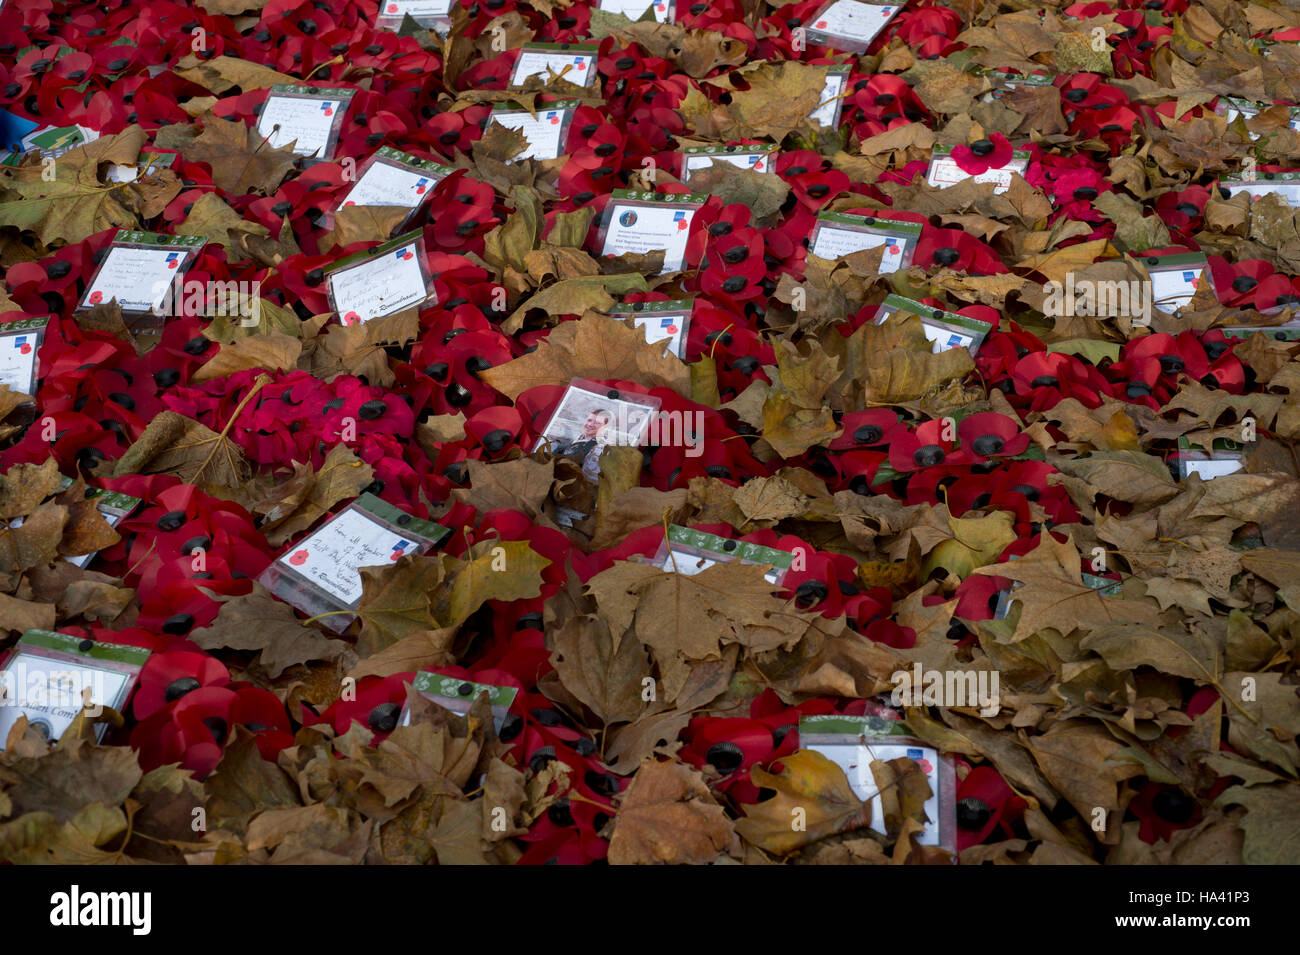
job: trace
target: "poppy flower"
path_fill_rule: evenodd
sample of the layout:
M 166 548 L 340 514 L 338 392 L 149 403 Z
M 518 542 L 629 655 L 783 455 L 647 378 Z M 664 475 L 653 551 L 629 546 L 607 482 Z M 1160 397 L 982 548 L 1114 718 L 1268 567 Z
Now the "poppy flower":
M 132 710 L 137 720 L 143 720 L 162 709 L 168 704 L 203 686 L 227 686 L 230 681 L 229 670 L 219 661 L 201 650 L 177 648 L 151 655 L 140 672 L 139 681 L 132 702 Z
M 224 746 L 235 726 L 242 725 L 254 733 L 262 758 L 273 761 L 280 750 L 293 743 L 290 726 L 282 705 L 270 691 L 245 685 L 227 687 L 207 686 L 187 692 L 140 722 L 131 733 L 131 746 L 137 750 L 142 768 L 148 771 L 168 763 L 178 763 L 201 779 L 210 774 L 220 761 Z
M 994 458 L 1015 456 L 1024 452 L 1030 443 L 1029 434 L 1019 432 L 1019 423 L 1007 416 L 991 412 L 982 412 L 963 417 L 958 426 L 958 437 L 961 446 L 973 462 L 978 463 Z
M 966 452 L 957 450 L 956 433 L 944 434 L 949 429 L 947 424 L 942 418 L 922 423 L 915 431 L 899 434 L 892 440 L 889 450 L 889 464 L 899 474 L 908 473 L 924 468 L 965 464 L 971 456 Z
M 1015 838 L 1015 827 L 1028 803 L 1015 793 L 1000 775 L 991 767 L 979 766 L 971 769 L 957 786 L 957 848 L 959 852 L 984 842 L 997 830 L 1003 838 Z
M 407 686 L 414 678 L 414 672 L 403 672 L 384 677 L 363 677 L 357 682 L 354 699 L 340 699 L 331 704 L 318 716 L 304 705 L 301 716 L 304 726 L 310 726 L 323 723 L 331 725 L 337 735 L 344 735 L 354 722 L 359 722 L 375 734 L 372 744 L 376 744 L 386 738 L 397 726 L 407 695 Z
M 1265 313 L 1277 313 L 1288 307 L 1295 308 L 1300 305 L 1300 292 L 1294 280 L 1275 271 L 1272 265 L 1263 260 L 1253 259 L 1230 263 L 1221 256 L 1208 256 L 1209 269 L 1219 301 L 1225 306 L 1239 308 L 1252 308 Z
M 1185 792 L 1180 785 L 1148 782 L 1140 787 L 1135 798 L 1129 802 L 1128 809 L 1140 822 L 1139 837 L 1144 843 L 1153 844 L 1158 841 L 1168 841 L 1176 831 L 1193 827 L 1203 819 L 1203 812 L 1197 800 Z
M 992 248 L 970 233 L 959 229 L 936 228 L 927 224 L 923 228 L 913 255 L 912 265 L 927 269 L 943 267 L 978 275 L 993 275 L 1010 271 Z
M 1014 150 L 1008 139 L 1000 134 L 993 133 L 987 138 L 974 141 L 970 145 L 960 144 L 952 148 L 951 159 L 964 171 L 973 176 L 981 175 L 992 169 L 1001 169 L 1011 162 Z

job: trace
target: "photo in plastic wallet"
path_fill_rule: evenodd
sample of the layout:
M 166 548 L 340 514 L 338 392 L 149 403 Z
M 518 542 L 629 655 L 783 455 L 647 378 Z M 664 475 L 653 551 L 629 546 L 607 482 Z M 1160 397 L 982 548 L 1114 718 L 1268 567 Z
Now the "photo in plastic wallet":
M 279 598 L 311 616 L 323 614 L 321 623 L 340 633 L 352 622 L 353 615 L 335 612 L 355 610 L 362 595 L 361 567 L 384 566 L 407 555 L 426 553 L 452 532 L 446 527 L 411 515 L 366 492 L 305 538 L 287 548 L 257 579 Z
M 842 213 L 822 213 L 818 216 L 809 244 L 809 253 L 825 259 L 837 259 L 858 251 L 884 246 L 879 270 L 880 274 L 891 273 L 910 266 L 923 227 L 918 223 Z
M 742 169 L 758 172 L 773 172 L 777 152 L 769 145 L 736 145 L 734 146 L 713 146 L 689 147 L 683 150 L 684 155 L 682 182 L 688 184 L 692 175 L 697 172 L 710 169 L 715 161 L 728 163 Z
M 1148 256 L 1141 259 L 1150 277 L 1150 298 L 1152 307 L 1168 314 L 1173 314 L 1180 308 L 1188 304 L 1196 292 L 1198 280 L 1211 281 L 1206 257 L 1201 252 L 1163 256 Z
M 423 670 L 416 673 L 412 686 L 415 690 L 431 701 L 457 714 L 464 715 L 469 712 L 481 693 L 486 692 L 489 698 L 496 732 L 500 734 L 510 707 L 518 694 L 518 688 L 479 683 L 456 677 L 446 676 Z M 404 704 L 398 725 L 409 725 L 411 717 L 409 706 Z
M 258 118 L 257 130 L 272 148 L 284 148 L 294 143 L 293 153 L 314 163 L 333 159 L 343 120 L 355 90 L 302 85 L 278 84 L 272 86 Z
M 1244 469 L 1243 454 L 1244 450 L 1241 444 L 1227 439 L 1214 439 L 1210 450 L 1196 445 L 1186 436 L 1181 436 L 1178 442 L 1177 460 L 1179 480 L 1186 480 L 1190 474 L 1195 473 L 1203 480 L 1210 480 L 1214 478 L 1239 472 Z
M 420 26 L 445 34 L 451 23 L 451 11 L 454 0 L 380 0 L 376 26 L 380 28 L 396 31 L 400 28 L 406 16 L 410 16 Z
M 381 206 L 410 208 L 411 212 L 393 231 L 399 231 L 405 228 L 432 194 L 435 186 L 455 169 L 440 163 L 420 159 L 386 145 L 380 148 L 359 167 L 357 180 L 339 203 L 338 209 L 353 206 Z M 325 228 L 333 228 L 333 212 Z
M 923 304 L 901 296 L 890 294 L 880 305 L 874 322 L 879 326 L 899 312 L 915 314 L 920 317 L 926 338 L 933 343 L 933 352 L 937 354 L 950 348 L 965 347 L 975 354 L 993 327 L 990 323 L 977 319 Z
M 651 14 L 654 20 L 661 23 L 672 23 L 675 18 L 675 0 L 599 0 L 598 9 L 608 13 L 621 14 L 635 22 L 643 19 L 647 13 Z
M 641 329 L 650 343 L 666 339 L 665 353 L 684 359 L 686 343 L 695 299 L 680 299 L 665 301 L 626 303 L 616 305 L 607 313 L 611 318 L 622 321 L 631 320 L 636 328 Z
M 1300 171 L 1282 171 L 1280 172 L 1257 172 L 1254 179 L 1245 179 L 1236 176 L 1219 178 L 1219 186 L 1227 193 L 1229 199 L 1242 191 L 1251 196 L 1252 201 L 1268 194 L 1278 195 L 1292 208 L 1300 207 Z
M 664 540 L 652 561 L 665 572 L 674 572 L 692 576 L 716 564 L 737 561 L 742 564 L 771 565 L 771 569 L 763 576 L 774 585 L 779 587 L 794 561 L 794 555 L 789 552 L 752 543 L 736 540 L 674 524 L 669 526 Z
M 38 353 L 44 339 L 44 333 L 51 316 L 45 316 L 0 324 L 0 384 L 6 385 L 11 391 L 34 397 L 39 370 L 38 363 Z
M 799 722 L 800 748 L 818 752 L 838 765 L 843 770 L 854 793 L 862 801 L 871 803 L 871 830 L 886 834 L 879 787 L 871 770 L 871 762 L 905 758 L 913 760 L 925 775 L 932 794 L 923 805 L 927 821 L 917 840 L 919 845 L 935 846 L 954 853 L 956 849 L 956 774 L 953 759 L 914 737 L 905 722 L 874 716 L 827 715 L 803 716 Z
M 658 397 L 620 391 L 587 379 L 575 379 L 566 390 L 533 447 L 533 452 L 546 451 L 555 457 L 569 457 L 581 462 L 582 475 L 593 488 L 599 480 L 599 461 L 606 448 L 612 446 L 639 447 L 643 442 L 653 417 L 658 411 L 661 403 Z M 567 527 L 589 515 L 580 509 L 560 506 L 557 510 L 557 523 Z
M 1010 188 L 1012 174 L 1025 175 L 1032 154 L 1025 150 L 1014 150 L 1011 159 L 1005 166 L 976 174 L 972 174 L 962 169 L 952 157 L 952 146 L 934 146 L 926 180 L 929 185 L 938 188 L 946 188 L 972 177 L 977 182 L 992 182 L 996 183 L 995 194 L 1001 194 Z
M 847 52 L 865 53 L 870 44 L 896 14 L 903 8 L 903 4 L 877 4 L 862 2 L 858 0 L 832 0 L 811 18 L 807 38 L 809 45 L 824 46 Z
M 137 682 L 140 671 L 150 654 L 149 649 L 101 642 L 50 631 L 27 630 L 5 658 L 0 673 L 0 751 L 18 717 L 23 716 L 51 742 L 58 741 L 88 702 L 93 706 L 106 706 L 121 712 Z M 95 729 L 97 740 L 102 741 L 108 725 L 101 722 Z
M 1240 116 L 1243 120 L 1255 119 L 1263 110 L 1274 108 L 1271 104 L 1261 104 L 1234 97 L 1219 97 L 1213 110 L 1230 124 Z M 1300 130 L 1300 107 L 1283 107 L 1288 110 L 1289 119 L 1288 127 L 1293 130 Z M 1249 132 L 1250 140 L 1257 141 L 1262 134 L 1258 132 Z
M 836 64 L 829 67 L 818 106 L 810 115 L 810 119 L 816 124 L 831 130 L 838 128 L 844 102 L 843 96 L 852 67 L 847 64 Z
M 568 134 L 576 108 L 579 104 L 577 100 L 563 100 L 537 106 L 535 115 L 520 107 L 507 104 L 494 104 L 488 122 L 519 131 L 528 143 L 526 150 L 508 161 L 513 163 L 527 159 L 544 160 L 557 158 L 564 153 Z
M 695 214 L 709 197 L 701 194 L 665 194 L 620 189 L 614 190 L 603 214 L 596 239 L 596 245 L 602 257 L 614 257 L 628 253 L 645 254 L 654 251 L 664 251 L 664 264 L 658 275 L 682 270 L 691 223 Z
M 545 84 L 549 84 L 553 78 L 562 78 L 576 86 L 590 87 L 596 79 L 596 60 L 599 50 L 596 44 L 540 43 L 527 43 L 522 46 L 510 80 L 510 86 L 522 86 L 531 76 L 540 76 Z
M 427 268 L 422 233 L 418 229 L 374 248 L 347 257 L 333 264 L 325 273 L 328 302 L 344 326 L 358 325 L 411 308 L 421 306 L 433 296 L 430 273 Z
M 79 311 L 116 301 L 129 328 L 160 327 L 169 313 L 176 313 L 182 301 L 183 276 L 193 265 L 206 242 L 202 236 L 180 236 L 121 230 L 115 236 L 78 305 Z

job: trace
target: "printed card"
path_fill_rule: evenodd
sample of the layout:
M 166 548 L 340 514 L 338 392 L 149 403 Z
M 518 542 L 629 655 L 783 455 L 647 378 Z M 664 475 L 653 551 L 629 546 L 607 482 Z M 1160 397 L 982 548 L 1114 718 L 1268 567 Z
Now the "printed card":
M 648 10 L 652 11 L 655 21 L 662 23 L 671 23 L 674 18 L 674 5 L 672 0 L 600 0 L 599 9 L 608 13 L 621 14 L 635 22 L 641 19 Z
M 569 82 L 579 86 L 590 86 L 595 79 L 597 50 L 594 46 L 570 44 L 537 44 L 523 45 L 510 80 L 512 86 L 522 86 L 531 76 L 541 76 L 544 82 L 548 83 L 555 77 L 562 77 Z
M 428 199 L 434 187 L 451 171 L 449 167 L 434 163 L 415 164 L 420 161 L 400 151 L 385 148 L 380 150 L 350 190 L 340 206 L 395 206 L 415 209 Z
M 49 317 L 26 320 L 0 325 L 0 384 L 6 385 L 13 391 L 34 396 L 37 370 L 36 363 L 37 355 Z
M 412 685 L 415 690 L 440 706 L 461 715 L 467 714 L 482 693 L 487 692 L 493 715 L 496 731 L 500 733 L 509 710 L 518 693 L 517 688 L 480 683 L 421 670 L 417 673 Z M 404 707 L 400 725 L 410 725 L 410 711 Z
M 677 300 L 672 302 L 637 303 L 648 307 L 644 310 L 630 306 L 609 312 L 610 317 L 620 320 L 632 319 L 635 327 L 642 330 L 648 342 L 667 340 L 664 353 L 684 358 L 686 339 L 694 300 Z M 674 308 L 662 308 L 658 306 L 677 306 Z
M 889 295 L 880 306 L 875 321 L 877 325 L 882 324 L 894 315 L 900 313 L 910 313 L 918 315 L 922 321 L 923 332 L 928 341 L 933 342 L 933 352 L 937 354 L 952 348 L 963 347 L 974 353 L 979 349 L 992 326 L 988 322 L 930 306 L 896 295 Z
M 329 299 L 344 326 L 361 324 L 419 305 L 429 298 L 428 280 L 423 263 L 422 240 L 417 232 L 337 264 L 326 276 Z
M 814 17 L 809 32 L 810 43 L 846 50 L 863 52 L 903 6 L 899 4 L 880 5 L 851 0 L 835 0 Z
M 272 88 L 259 116 L 257 130 L 274 148 L 282 148 L 294 143 L 294 154 L 318 160 L 331 159 L 342 117 L 353 94 L 352 90 L 280 85 Z
M 756 172 L 772 172 L 774 156 L 770 148 L 754 147 L 696 147 L 685 150 L 683 170 L 683 182 L 688 182 L 692 174 L 698 171 L 712 168 L 714 161 L 723 161 L 742 169 L 746 169 Z
M 779 585 L 793 563 L 794 555 L 785 551 L 723 537 L 678 525 L 670 525 L 664 541 L 656 555 L 655 561 L 663 571 L 693 576 L 716 564 L 737 561 L 743 564 L 773 566 L 764 576 L 772 584 Z
M 427 27 L 449 21 L 453 0 L 380 0 L 380 21 L 400 23 L 408 15 L 421 25 Z
M 833 66 L 828 70 L 819 105 L 810 115 L 813 122 L 829 129 L 837 128 L 843 104 L 842 95 L 845 91 L 851 69 L 847 66 Z
M 1300 207 L 1300 172 L 1287 172 L 1285 173 L 1260 173 L 1254 180 L 1228 179 L 1220 179 L 1220 186 L 1229 193 L 1229 198 L 1243 192 L 1251 196 L 1252 201 L 1264 195 L 1273 194 L 1277 195 L 1293 208 Z
M 921 232 L 920 224 L 845 214 L 824 213 L 818 217 L 810 244 L 810 253 L 824 259 L 838 259 L 851 253 L 884 246 L 880 268 L 880 274 L 892 273 L 909 265 Z
M 1249 120 L 1257 117 L 1262 110 L 1271 107 L 1236 98 L 1223 98 L 1215 106 L 1215 112 L 1224 117 L 1227 122 L 1231 123 L 1239 117 Z M 1300 107 L 1289 107 L 1290 118 L 1288 124 L 1289 128 L 1293 130 L 1300 130 Z M 1262 134 L 1255 132 L 1248 133 L 1252 141 L 1258 140 Z
M 936 147 L 927 174 L 927 184 L 937 188 L 946 188 L 971 177 L 973 175 L 962 169 L 951 156 L 951 147 L 940 148 Z M 1001 194 L 1009 189 L 1013 173 L 1023 176 L 1026 171 L 1030 156 L 1029 152 L 1017 150 L 1013 154 L 1009 163 L 1001 168 L 991 169 L 973 176 L 976 182 L 996 182 L 995 194 Z
M 1244 469 L 1244 464 L 1241 444 L 1223 439 L 1216 439 L 1209 450 L 1192 444 L 1188 437 L 1180 437 L 1177 461 L 1180 479 L 1185 481 L 1189 474 L 1196 473 L 1204 480 L 1210 480 L 1214 478 L 1239 472 Z
M 86 705 L 122 709 L 150 651 L 141 648 L 81 640 L 65 634 L 28 629 L 8 657 L 0 676 L 0 748 L 19 717 L 25 716 L 30 724 L 51 741 L 57 741 Z M 95 729 L 101 741 L 107 727 L 102 724 Z
M 519 131 L 528 142 L 528 148 L 510 161 L 515 162 L 527 159 L 545 160 L 558 158 L 563 153 L 565 138 L 572 110 L 557 103 L 538 107 L 536 116 L 524 110 L 494 108 L 490 117 L 491 122 Z
M 1198 254 L 1158 257 L 1148 257 L 1144 260 L 1151 280 L 1151 302 L 1153 307 L 1168 314 L 1172 314 L 1190 302 L 1196 291 L 1198 281 L 1204 272 L 1207 264 L 1205 256 Z
M 136 232 L 119 232 L 81 300 L 80 309 L 116 301 L 124 313 L 142 313 L 161 309 L 172 283 L 192 264 L 204 242 L 201 237 L 175 237 Z
M 690 225 L 695 213 L 707 197 L 692 195 L 677 197 L 658 196 L 652 193 L 635 193 L 624 190 L 615 190 L 606 212 L 607 220 L 601 256 L 614 257 L 630 252 L 641 254 L 661 250 L 665 253 L 661 274 L 682 270 Z M 649 201 L 634 198 L 649 196 Z

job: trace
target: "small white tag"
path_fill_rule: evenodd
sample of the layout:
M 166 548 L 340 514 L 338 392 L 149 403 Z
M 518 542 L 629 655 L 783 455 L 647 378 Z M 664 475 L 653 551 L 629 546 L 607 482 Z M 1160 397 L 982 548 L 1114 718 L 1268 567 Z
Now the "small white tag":
M 257 129 L 272 148 L 282 148 L 295 141 L 294 155 L 322 158 L 329 144 L 330 134 L 337 112 L 346 106 L 343 100 L 293 97 L 272 95 L 267 98 L 259 119 Z
M 548 82 L 553 74 L 558 78 L 563 72 L 563 79 L 578 86 L 589 86 L 595 71 L 595 56 L 590 53 L 556 50 L 541 50 L 524 48 L 521 52 L 510 81 L 513 86 L 521 86 L 532 76 L 539 75 Z
M 115 299 L 124 311 L 141 312 L 160 307 L 170 286 L 193 250 L 189 248 L 162 247 L 145 249 L 126 247 L 110 246 L 109 252 L 82 302 L 88 305 L 106 304 Z
M 445 17 L 450 16 L 451 0 L 381 0 L 382 16 L 390 18 L 401 18 L 408 14 L 416 19 L 424 18 Z
M 536 118 L 526 112 L 500 112 L 491 115 L 491 121 L 522 133 L 529 145 L 525 151 L 514 158 L 512 162 L 528 159 L 544 160 L 557 158 L 561 155 L 562 147 L 561 137 L 565 129 L 565 110 L 551 110 L 539 108 Z
M 330 274 L 328 280 L 337 312 L 343 325 L 355 325 L 392 314 L 424 301 L 428 295 L 415 243 L 412 242 L 366 261 Z
M 24 716 L 54 743 L 68 728 L 84 706 L 82 689 L 90 688 L 91 705 L 110 706 L 117 704 L 130 675 L 116 670 L 85 666 L 71 660 L 32 654 L 20 649 L 4 670 L 12 676 L 0 680 L 0 687 L 6 688 L 8 692 L 0 709 L 0 744 L 19 717 Z
M 629 252 L 641 254 L 661 250 L 665 251 L 664 266 L 659 274 L 678 271 L 682 268 L 691 223 L 696 209 L 670 205 L 632 205 L 615 202 L 601 255 L 612 258 Z
M 357 510 L 347 510 L 278 559 L 278 563 L 305 577 L 347 606 L 355 604 L 362 595 L 362 578 L 357 568 L 386 565 L 417 549 L 418 543 L 412 538 L 405 538 L 368 518 Z
M 885 246 L 880 265 L 880 275 L 897 271 L 903 260 L 905 248 L 904 242 L 893 236 L 887 236 L 846 228 L 839 228 L 832 224 L 824 223 L 819 226 L 811 254 L 826 259 L 838 259 L 855 252 Z
M 1198 278 L 1203 270 L 1200 266 L 1186 268 L 1172 269 L 1150 272 L 1152 306 L 1165 313 L 1172 314 L 1190 302 L 1195 293 Z
M 810 115 L 810 119 L 815 123 L 827 128 L 835 127 L 835 121 L 841 102 L 838 98 L 844 91 L 845 84 L 848 77 L 846 73 L 827 73 L 826 81 L 821 94 L 820 104 Z
M 428 171 L 414 170 L 380 160 L 373 163 L 351 189 L 341 206 L 393 206 L 415 208 L 423 202 L 441 178 Z
M 905 744 L 888 744 L 874 743 L 869 747 L 858 744 L 822 744 L 810 746 L 842 768 L 855 795 L 864 802 L 871 802 L 872 829 L 882 834 L 886 832 L 878 787 L 870 768 L 873 759 L 887 762 L 892 759 L 905 757 L 913 759 L 926 775 L 932 794 L 923 806 L 928 821 L 917 841 L 923 845 L 937 845 L 939 841 L 939 787 L 936 772 L 938 765 L 938 752 L 932 748 Z
M 684 171 L 685 175 L 684 182 L 696 171 L 711 169 L 715 160 L 725 162 L 742 169 L 746 169 L 757 172 L 770 172 L 769 154 L 765 152 L 741 153 L 720 153 L 688 154 L 685 159 Z
M 1252 201 L 1266 194 L 1275 194 L 1279 196 L 1291 207 L 1300 207 L 1300 180 L 1269 181 L 1263 178 L 1248 182 L 1236 182 L 1220 183 L 1233 197 L 1240 192 L 1244 192 L 1252 197 Z
M 940 156 L 933 159 L 927 174 L 927 183 L 933 187 L 946 188 L 973 176 L 961 168 L 951 156 Z M 1013 158 L 1007 166 L 997 169 L 990 169 L 973 177 L 977 183 L 992 182 L 997 183 L 996 194 L 1001 194 L 1010 188 L 1012 172 L 1023 175 L 1027 168 L 1027 161 Z
M 657 314 L 634 313 L 632 316 L 635 327 L 644 331 L 647 341 L 652 343 L 667 338 L 668 342 L 664 353 L 682 357 L 683 316 L 679 315 L 666 316 Z
M 831 36 L 844 38 L 862 44 L 869 44 L 880 32 L 900 7 L 896 5 L 881 5 L 865 3 L 858 0 L 837 0 L 815 19 L 811 29 Z
M 32 390 L 32 371 L 37 354 L 40 330 L 28 330 L 17 334 L 0 335 L 0 383 L 8 386 L 11 391 L 30 394 Z
M 1187 473 L 1196 473 L 1204 480 L 1210 480 L 1217 477 L 1235 473 L 1243 470 L 1243 463 L 1240 458 L 1231 458 L 1229 459 L 1218 459 L 1184 460 L 1184 468 Z
M 670 6 L 667 0 L 600 0 L 599 9 L 606 12 L 623 15 L 634 21 L 638 21 L 646 13 L 647 9 L 653 7 L 653 13 L 656 21 L 663 23 L 670 22 Z

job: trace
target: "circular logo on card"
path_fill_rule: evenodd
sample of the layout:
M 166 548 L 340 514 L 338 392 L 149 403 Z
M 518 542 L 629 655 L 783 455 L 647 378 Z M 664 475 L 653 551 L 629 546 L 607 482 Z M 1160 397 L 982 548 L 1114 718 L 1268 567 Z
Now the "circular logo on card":
M 359 323 L 359 314 L 354 311 L 350 311 L 343 316 L 342 321 L 343 324 L 349 326 L 355 325 Z
M 93 304 L 97 304 L 103 302 L 103 294 L 99 291 L 93 291 L 88 300 Z
M 305 550 L 299 550 L 292 555 L 289 559 L 289 563 L 295 566 L 299 566 L 306 562 L 309 553 Z
M 630 210 L 623 213 L 619 218 L 620 225 L 627 227 L 633 226 L 638 220 L 637 214 L 633 211 Z
M 25 343 L 20 346 L 20 354 L 29 354 L 33 348 L 30 344 Z

